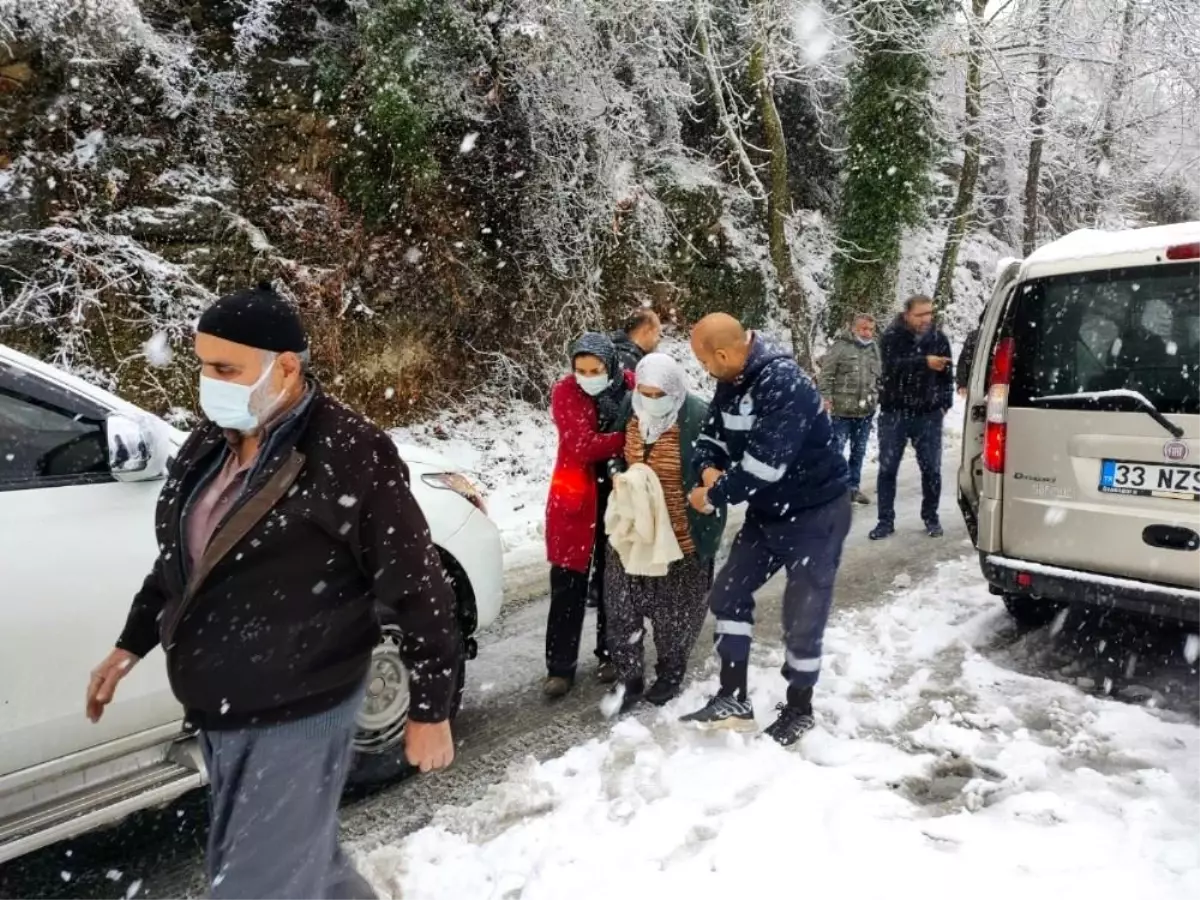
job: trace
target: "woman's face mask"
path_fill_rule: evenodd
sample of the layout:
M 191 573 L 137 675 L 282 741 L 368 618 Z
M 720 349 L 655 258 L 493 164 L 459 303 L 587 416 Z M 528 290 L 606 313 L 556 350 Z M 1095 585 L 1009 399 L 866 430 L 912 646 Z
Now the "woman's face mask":
M 609 378 L 607 373 L 595 375 L 583 375 L 577 372 L 575 375 L 576 380 L 580 387 L 590 396 L 595 397 L 603 393 L 609 386 Z
M 664 418 L 669 416 L 674 412 L 674 399 L 668 395 L 653 397 L 647 396 L 643 394 L 640 399 L 640 405 L 647 415 L 653 418 Z
M 253 385 L 243 385 L 200 375 L 199 403 L 206 417 L 219 427 L 244 433 L 251 433 L 261 425 L 261 414 L 270 412 L 279 400 L 278 395 L 264 404 L 260 395 L 278 358 L 274 356 Z

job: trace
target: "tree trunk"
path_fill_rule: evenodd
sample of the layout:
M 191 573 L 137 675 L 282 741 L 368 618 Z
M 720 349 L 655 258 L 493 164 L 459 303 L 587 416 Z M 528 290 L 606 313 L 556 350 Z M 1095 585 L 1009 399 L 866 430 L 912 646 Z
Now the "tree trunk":
M 700 0 L 696 6 L 698 23 L 697 34 L 698 47 L 705 69 L 722 133 L 731 153 L 735 156 L 739 169 L 755 196 L 755 201 L 762 201 L 766 192 L 741 140 L 726 101 L 722 77 L 714 59 L 709 33 L 709 20 L 707 0 Z
M 1039 219 L 1040 183 L 1041 162 L 1045 140 L 1045 130 L 1049 114 L 1049 105 L 1054 77 L 1049 50 L 1049 36 L 1052 0 L 1042 0 L 1037 30 L 1037 40 L 1040 50 L 1038 61 L 1036 91 L 1031 118 L 1031 138 L 1024 195 L 1024 225 L 1022 243 L 1023 256 L 1029 256 L 1036 246 Z
M 749 62 L 749 77 L 757 92 L 767 149 L 770 155 L 767 218 L 770 255 L 780 287 L 782 300 L 789 315 L 794 353 L 801 367 L 812 371 L 811 339 L 812 325 L 807 299 L 794 270 L 785 227 L 791 204 L 790 200 L 786 138 L 765 67 L 766 48 L 761 32 L 751 50 Z
M 1091 224 L 1101 225 L 1105 207 L 1112 201 L 1112 160 L 1115 136 L 1118 129 L 1118 108 L 1128 87 L 1130 71 L 1129 56 L 1136 23 L 1136 3 L 1132 0 L 1125 0 L 1119 42 L 1113 69 L 1112 84 L 1106 99 L 1101 133 L 1097 143 L 1098 159 L 1093 175 L 1093 196 L 1088 212 Z
M 948 224 L 948 229 L 933 298 L 944 306 L 952 301 L 953 277 L 961 244 L 971 220 L 974 208 L 975 190 L 980 168 L 980 144 L 979 122 L 981 111 L 983 37 L 981 32 L 987 0 L 972 0 L 973 19 L 970 28 L 965 95 L 964 156 L 956 199 Z

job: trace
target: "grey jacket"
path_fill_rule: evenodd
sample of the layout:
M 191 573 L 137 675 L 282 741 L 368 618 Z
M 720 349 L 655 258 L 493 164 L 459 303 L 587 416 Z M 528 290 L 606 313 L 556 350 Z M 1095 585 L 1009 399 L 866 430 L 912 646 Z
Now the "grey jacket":
M 882 363 L 878 344 L 874 341 L 864 347 L 848 330 L 837 337 L 821 362 L 817 383 L 823 398 L 832 402 L 832 415 L 847 418 L 861 418 L 874 413 L 878 403 L 879 383 L 882 372 Z

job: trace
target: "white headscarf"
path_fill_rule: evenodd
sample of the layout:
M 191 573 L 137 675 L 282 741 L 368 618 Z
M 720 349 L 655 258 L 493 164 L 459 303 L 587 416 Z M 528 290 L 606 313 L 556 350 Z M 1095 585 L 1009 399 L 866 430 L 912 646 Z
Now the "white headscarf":
M 672 401 L 669 410 L 660 415 L 652 415 L 647 409 L 647 399 L 636 389 L 633 395 L 633 409 L 636 414 L 641 435 L 646 443 L 653 444 L 674 425 L 687 397 L 687 388 L 683 368 L 671 357 L 662 353 L 652 353 L 645 356 L 638 364 L 636 370 L 636 385 L 656 388 L 663 391 Z

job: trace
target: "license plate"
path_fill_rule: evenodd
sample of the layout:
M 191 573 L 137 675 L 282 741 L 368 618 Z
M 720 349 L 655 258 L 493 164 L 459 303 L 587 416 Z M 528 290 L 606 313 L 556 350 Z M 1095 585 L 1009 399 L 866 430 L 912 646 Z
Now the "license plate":
M 1099 485 L 1100 492 L 1136 496 L 1147 496 L 1200 501 L 1200 467 L 1136 463 L 1117 460 L 1103 460 Z

